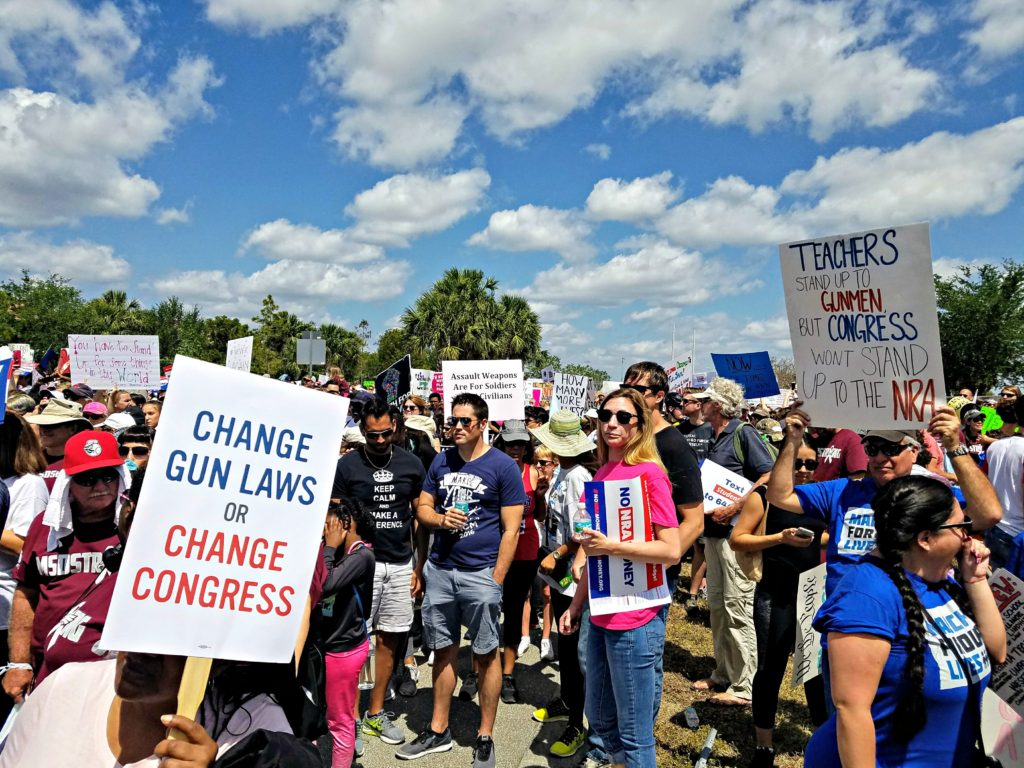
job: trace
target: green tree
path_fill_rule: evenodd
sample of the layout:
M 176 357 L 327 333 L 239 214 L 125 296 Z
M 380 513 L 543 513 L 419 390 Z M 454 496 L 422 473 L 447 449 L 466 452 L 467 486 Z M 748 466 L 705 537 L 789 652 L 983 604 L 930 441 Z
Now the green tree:
M 963 387 L 984 391 L 1005 381 L 1021 381 L 1024 376 L 1024 264 L 1006 260 L 1002 266 L 985 265 L 975 268 L 963 266 L 951 277 L 935 276 L 935 283 L 946 390 L 953 393 Z
M 538 317 L 524 297 L 505 294 L 501 297 L 495 308 L 495 323 L 497 327 L 492 330 L 494 345 L 492 355 L 499 359 L 528 359 L 540 349 L 541 329 Z
M 27 271 L 23 271 L 20 280 L 10 280 L 0 283 L 0 339 L 5 343 L 26 343 L 36 350 L 45 351 L 50 345 L 57 349 L 68 345 L 68 334 L 89 333 L 92 329 L 87 326 L 85 307 L 80 291 L 71 285 L 67 279 L 55 274 L 45 278 L 32 277 Z
M 160 358 L 169 363 L 177 353 L 213 362 L 222 362 L 212 354 L 204 322 L 200 315 L 200 308 L 194 304 L 191 308 L 186 307 L 175 295 L 159 302 L 150 309 L 140 312 L 140 332 L 159 336 Z
M 146 321 L 141 303 L 136 299 L 129 299 L 125 291 L 115 290 L 107 290 L 99 297 L 88 302 L 85 309 L 91 317 L 92 332 L 99 334 L 137 334 L 144 329 Z
M 770 360 L 777 380 L 780 388 L 792 388 L 795 384 L 797 379 L 795 363 L 792 357 L 771 356 Z
M 562 364 L 560 358 L 543 349 L 538 349 L 537 353 L 524 361 L 524 374 L 526 378 L 539 379 L 542 375 L 542 371 L 546 368 L 550 368 L 560 372 Z
M 363 339 L 356 333 L 336 324 L 324 323 L 319 326 L 318 331 L 326 342 L 327 356 L 327 365 L 337 365 L 347 377 L 354 377 L 357 373 L 358 365 L 363 348 Z
M 588 365 L 578 364 L 568 364 L 562 368 L 562 372 L 577 375 L 586 376 L 590 378 L 594 387 L 598 390 L 609 378 L 609 374 L 605 371 L 594 368 Z
M 206 358 L 213 362 L 222 363 L 226 360 L 228 340 L 253 335 L 248 325 L 236 319 L 222 315 L 206 319 L 204 323 L 204 332 L 210 357 Z

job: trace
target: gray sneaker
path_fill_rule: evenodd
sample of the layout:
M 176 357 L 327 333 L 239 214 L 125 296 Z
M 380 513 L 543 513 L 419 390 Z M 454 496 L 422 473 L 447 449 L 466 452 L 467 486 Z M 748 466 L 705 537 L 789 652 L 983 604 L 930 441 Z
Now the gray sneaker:
M 473 768 L 495 768 L 495 754 L 494 743 L 491 737 L 482 735 L 477 737 L 476 745 L 474 749 L 474 755 Z
M 597 756 L 592 749 L 585 757 L 581 765 L 581 768 L 608 768 L 614 764 L 608 759 L 606 759 L 602 756 Z
M 384 743 L 394 745 L 403 744 L 405 740 L 404 732 L 391 721 L 392 713 L 382 711 L 372 716 L 367 711 L 362 721 L 362 733 L 379 737 Z
M 411 742 L 397 750 L 395 754 L 396 758 L 404 760 L 414 760 L 430 754 L 448 751 L 452 750 L 452 741 L 450 729 L 446 728 L 444 732 L 439 734 L 433 732 L 428 726 Z
M 476 672 L 469 672 L 463 681 L 459 695 L 459 699 L 466 701 L 472 701 L 476 696 L 478 692 L 478 676 Z

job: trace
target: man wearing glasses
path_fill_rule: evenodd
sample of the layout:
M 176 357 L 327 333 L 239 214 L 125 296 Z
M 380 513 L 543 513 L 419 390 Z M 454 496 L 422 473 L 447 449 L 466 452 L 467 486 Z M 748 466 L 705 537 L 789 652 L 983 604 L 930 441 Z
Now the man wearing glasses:
M 691 391 L 682 395 L 680 406 L 674 414 L 679 421 L 677 427 L 697 456 L 698 460 L 706 459 L 708 453 L 710 442 L 714 434 L 712 426 L 704 420 L 702 406 L 703 402 L 698 396 L 697 392 Z
M 463 392 L 453 398 L 450 423 L 455 447 L 442 451 L 434 460 L 426 477 L 416 512 L 418 522 L 436 530 L 424 573 L 426 585 L 422 611 L 425 642 L 434 652 L 432 719 L 413 741 L 395 753 L 399 759 L 409 760 L 452 749 L 449 713 L 456 682 L 456 664 L 463 626 L 468 627 L 479 676 L 480 725 L 474 751 L 474 768 L 494 768 L 495 750 L 492 736 L 502 679 L 498 651 L 502 585 L 515 553 L 526 498 L 521 475 L 514 460 L 501 451 L 491 449 L 482 438 L 488 428 L 488 405 L 477 395 Z
M 404 641 L 412 625 L 414 614 L 414 600 L 422 588 L 421 576 L 426 549 L 426 536 L 417 536 L 417 560 L 413 561 L 413 506 L 423 488 L 424 472 L 422 464 L 416 456 L 393 442 L 396 424 L 389 405 L 381 399 L 373 399 L 364 406 L 360 428 L 366 443 L 340 457 L 338 462 L 332 497 L 338 499 L 358 499 L 373 516 L 376 533 L 374 544 L 375 566 L 372 602 L 367 617 L 376 633 L 374 684 L 367 710 L 360 726 L 364 734 L 376 736 L 388 744 L 402 744 L 406 737 L 384 710 L 386 693 L 398 660 L 404 657 Z

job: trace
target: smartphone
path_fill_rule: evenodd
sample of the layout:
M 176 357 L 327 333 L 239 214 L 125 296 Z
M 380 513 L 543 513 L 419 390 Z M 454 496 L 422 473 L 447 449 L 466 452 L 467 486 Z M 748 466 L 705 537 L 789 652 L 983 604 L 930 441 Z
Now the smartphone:
M 802 527 L 797 527 L 796 530 L 796 535 L 801 538 L 805 538 L 809 539 L 814 538 L 814 532 L 809 529 Z

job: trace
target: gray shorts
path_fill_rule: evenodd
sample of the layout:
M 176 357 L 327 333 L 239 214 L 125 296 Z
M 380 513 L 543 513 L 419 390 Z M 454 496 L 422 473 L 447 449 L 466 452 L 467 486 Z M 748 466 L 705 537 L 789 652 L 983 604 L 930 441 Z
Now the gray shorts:
M 410 590 L 410 583 L 413 570 L 412 559 L 406 563 L 375 563 L 372 604 L 370 619 L 372 629 L 387 633 L 405 633 L 411 628 L 413 620 L 413 601 Z
M 475 654 L 487 654 L 499 646 L 499 615 L 501 610 L 502 588 L 492 578 L 493 568 L 471 571 L 450 570 L 437 567 L 428 560 L 423 571 L 426 583 L 422 612 L 425 645 L 435 651 L 460 642 L 462 625 L 467 626 L 472 640 L 472 649 Z

